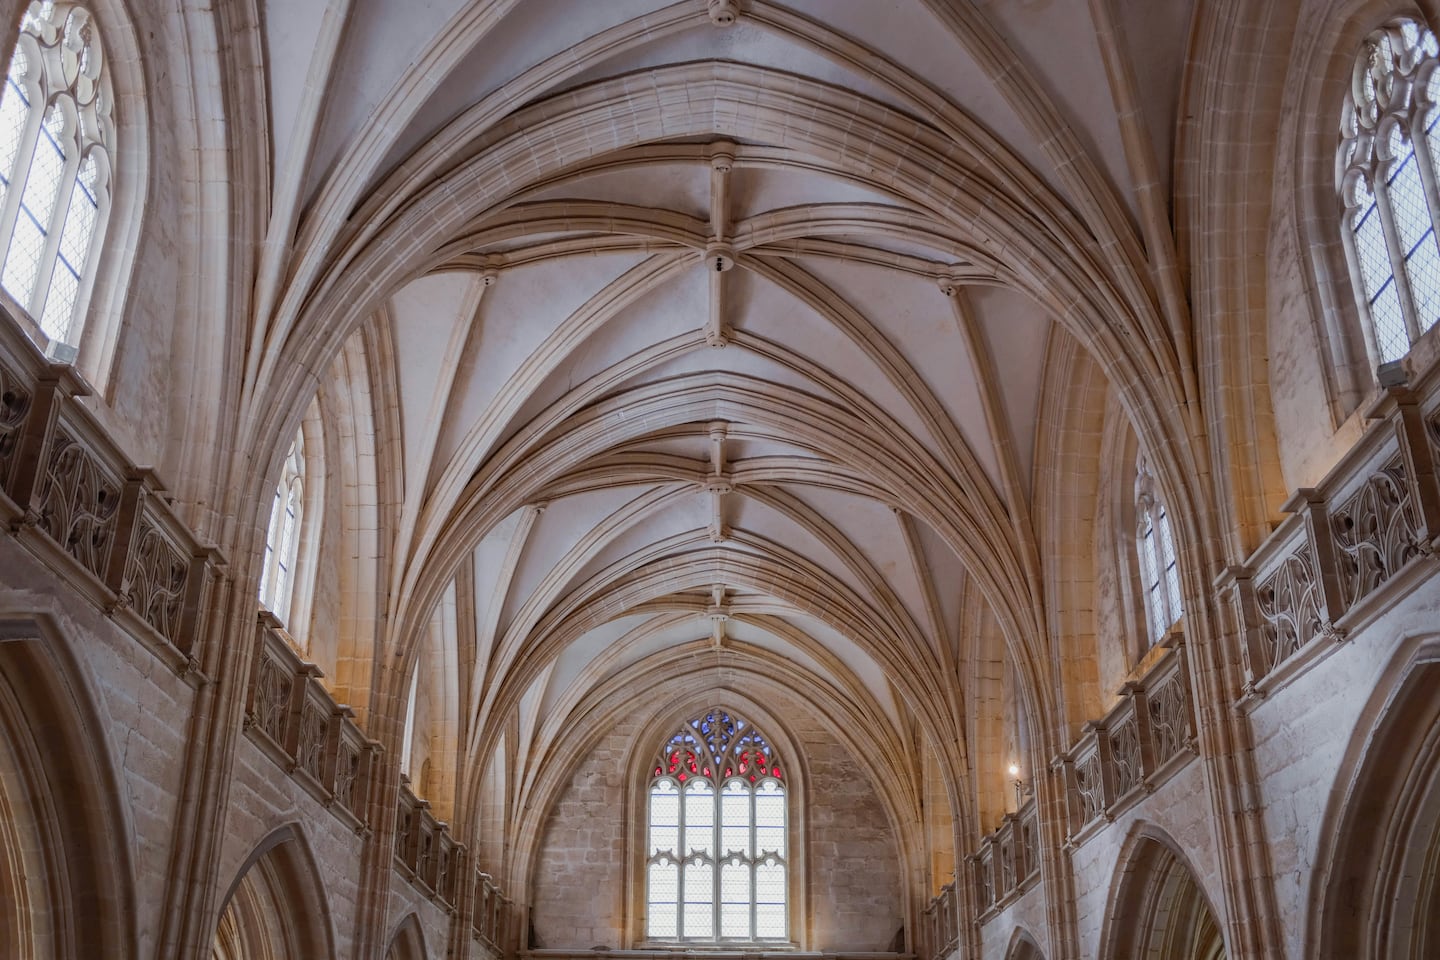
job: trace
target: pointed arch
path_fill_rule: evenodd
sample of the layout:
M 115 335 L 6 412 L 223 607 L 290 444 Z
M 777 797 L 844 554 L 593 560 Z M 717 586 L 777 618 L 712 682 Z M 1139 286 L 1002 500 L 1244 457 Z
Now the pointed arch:
M 428 960 L 429 955 L 425 942 L 423 930 L 417 914 L 412 911 L 399 923 L 390 939 L 384 960 Z
M 230 960 L 283 960 L 291 957 L 334 958 L 334 932 L 323 878 L 304 831 L 298 823 L 282 825 L 264 838 L 243 862 L 225 895 L 212 948 L 214 956 Z
M 1005 956 L 1006 960 L 1045 960 L 1045 956 L 1032 935 L 1025 928 L 1017 926 L 1012 933 Z
M 1440 951 L 1440 692 L 1440 638 L 1429 636 L 1405 642 L 1376 687 L 1347 748 L 1326 815 L 1316 862 L 1322 866 L 1313 880 L 1316 906 L 1309 923 L 1310 955 L 1327 960 L 1421 960 Z
M 116 775 L 102 746 L 108 742 L 93 696 L 67 645 L 47 617 L 0 619 L 0 956 L 51 956 L 64 960 L 103 956 L 123 959 L 137 956 L 131 835 Z
M 1121 849 L 1109 893 L 1099 955 L 1104 960 L 1142 960 L 1160 955 L 1171 960 L 1223 960 L 1227 956 L 1220 922 L 1180 846 L 1166 832 L 1144 821 L 1134 824 Z

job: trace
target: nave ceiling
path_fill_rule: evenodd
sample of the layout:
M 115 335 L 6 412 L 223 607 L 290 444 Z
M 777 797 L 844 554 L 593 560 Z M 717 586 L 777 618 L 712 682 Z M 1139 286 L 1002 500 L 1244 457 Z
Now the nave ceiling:
M 1183 432 L 1185 318 L 1170 227 L 1175 130 L 1192 4 L 1076 0 L 744 0 L 732 25 L 714 24 L 703 0 L 435 0 L 385 3 L 306 0 L 263 7 L 268 140 L 254 143 L 265 178 L 247 371 L 237 393 L 257 444 L 278 459 L 314 395 L 372 404 L 347 454 L 377 493 L 345 495 L 355 536 L 346 541 L 336 685 L 394 724 L 409 672 L 385 666 L 430 657 L 457 725 L 458 805 L 499 757 L 525 783 L 572 731 L 625 701 L 662 700 L 704 677 L 741 690 L 779 684 L 844 728 L 881 777 L 911 779 L 919 732 L 950 768 L 965 769 L 985 659 L 1002 640 L 1049 738 L 1066 735 L 1055 635 L 1080 612 L 1063 610 L 1061 562 L 1086 551 L 1087 527 L 1061 511 L 1057 436 L 1083 421 L 1096 445 L 1105 402 L 1164 411 L 1134 428 L 1143 438 Z M 1162 470 L 1183 471 L 1185 453 L 1167 451 Z M 371 573 L 354 556 L 382 557 Z

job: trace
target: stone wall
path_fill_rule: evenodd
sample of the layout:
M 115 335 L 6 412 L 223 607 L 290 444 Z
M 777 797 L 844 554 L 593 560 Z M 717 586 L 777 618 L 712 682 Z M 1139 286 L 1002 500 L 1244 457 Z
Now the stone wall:
M 803 756 L 791 769 L 804 769 L 806 844 L 806 892 L 809 915 L 809 946 L 814 949 L 855 951 L 888 949 L 902 925 L 904 887 L 895 832 L 874 787 L 853 755 L 817 720 L 797 713 L 785 718 Z M 577 766 L 546 820 L 533 875 L 531 918 L 538 947 L 580 949 L 599 946 L 620 947 L 624 941 L 626 896 L 627 812 L 626 787 L 634 772 L 632 748 L 638 726 L 634 720 L 618 725 Z

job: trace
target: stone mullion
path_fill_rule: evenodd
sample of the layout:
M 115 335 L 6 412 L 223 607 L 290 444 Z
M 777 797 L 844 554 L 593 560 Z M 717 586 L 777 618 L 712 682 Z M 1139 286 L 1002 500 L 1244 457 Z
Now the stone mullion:
M 1377 337 L 1370 299 L 1372 293 L 1366 285 L 1358 251 L 1356 246 L 1355 219 L 1362 211 L 1348 205 L 1342 221 L 1343 229 L 1342 246 L 1352 286 L 1359 294 L 1354 298 L 1361 322 L 1360 326 L 1372 366 L 1378 368 L 1382 362 L 1382 351 Z M 1358 176 L 1370 179 L 1368 175 L 1363 173 Z
M 1393 158 L 1380 166 L 1374 178 L 1372 186 L 1392 269 L 1392 274 L 1409 340 L 1412 345 L 1419 337 L 1418 317 L 1406 268 L 1405 250 L 1395 220 L 1388 193 L 1388 185 L 1383 171 L 1388 171 L 1390 164 L 1394 162 Z
M 66 223 L 81 162 L 83 141 L 79 107 L 75 104 L 75 120 L 67 119 L 61 135 L 64 141 L 61 145 L 62 151 L 67 151 L 61 173 L 55 188 L 56 193 L 48 224 L 44 226 L 46 232 L 41 255 L 38 262 L 35 286 L 30 298 L 32 317 L 39 326 L 48 299 L 58 261 L 61 235 Z

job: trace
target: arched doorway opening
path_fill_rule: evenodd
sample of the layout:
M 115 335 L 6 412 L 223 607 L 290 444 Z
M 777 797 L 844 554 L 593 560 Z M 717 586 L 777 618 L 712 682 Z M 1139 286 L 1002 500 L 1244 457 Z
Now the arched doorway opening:
M 231 888 L 219 920 L 211 952 L 211 960 L 288 960 L 292 958 L 329 958 L 334 956 L 328 909 L 324 889 L 310 852 L 297 827 L 286 826 L 274 832 L 253 851 Z
M 427 960 L 428 956 L 421 927 L 417 915 L 411 912 L 400 924 L 392 937 L 385 955 L 385 960 Z
M 103 746 L 107 742 L 75 665 L 67 658 L 65 641 L 37 621 L 0 621 L 0 956 L 22 958 L 132 957 L 135 953 L 133 886 L 126 831 L 115 781 Z
M 1440 954 L 1440 642 L 1432 642 L 1404 662 L 1397 682 L 1383 683 L 1367 715 L 1376 717 L 1372 724 L 1361 723 L 1351 743 L 1340 779 L 1343 801 L 1328 838 L 1331 855 L 1322 847 L 1319 860 L 1329 868 L 1314 880 L 1322 892 L 1311 930 L 1318 926 L 1318 957 L 1351 960 L 1421 960 Z
M 1023 929 L 1017 927 L 1013 933 L 1010 944 L 1005 955 L 1006 960 L 1045 960 L 1045 956 L 1029 933 Z
M 1157 834 L 1141 833 L 1132 838 L 1117 870 L 1103 936 L 1101 956 L 1109 960 L 1145 960 L 1160 956 L 1172 960 L 1224 960 L 1227 956 L 1222 930 L 1190 867 L 1167 839 Z

